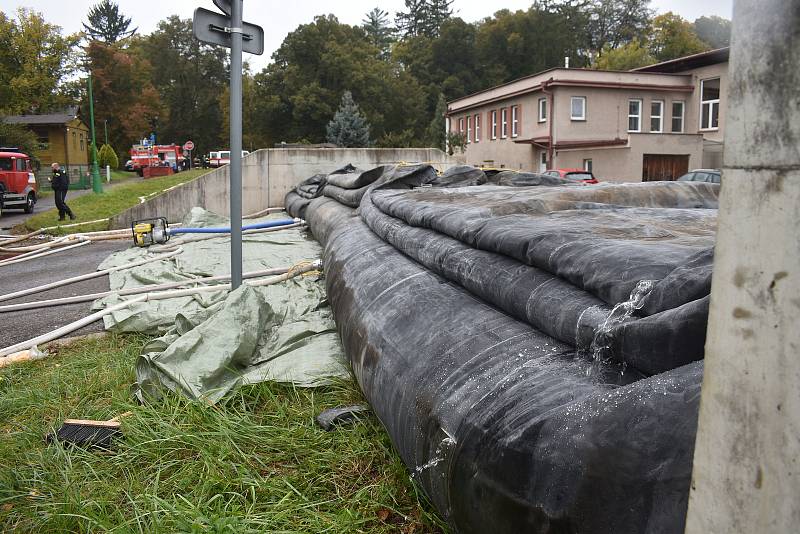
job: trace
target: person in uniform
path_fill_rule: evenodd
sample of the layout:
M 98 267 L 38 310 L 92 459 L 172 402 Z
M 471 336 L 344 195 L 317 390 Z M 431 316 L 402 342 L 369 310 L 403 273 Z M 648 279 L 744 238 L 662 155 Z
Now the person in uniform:
M 52 172 L 51 183 L 55 198 L 55 204 L 59 213 L 59 221 L 64 221 L 67 214 L 71 220 L 76 220 L 75 216 L 65 201 L 69 186 L 69 177 L 67 173 L 61 169 L 59 163 L 55 162 L 51 164 Z

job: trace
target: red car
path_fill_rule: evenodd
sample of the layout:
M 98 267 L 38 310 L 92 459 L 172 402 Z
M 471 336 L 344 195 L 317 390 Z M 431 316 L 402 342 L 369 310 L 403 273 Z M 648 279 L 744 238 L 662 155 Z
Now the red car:
M 27 213 L 32 213 L 37 199 L 37 184 L 29 156 L 14 149 L 6 149 L 0 148 L 0 214 L 3 209 L 22 209 Z
M 545 175 L 554 176 L 569 180 L 581 182 L 587 184 L 595 184 L 599 183 L 592 173 L 592 172 L 576 168 L 566 168 L 562 169 L 558 169 L 548 170 L 544 172 Z

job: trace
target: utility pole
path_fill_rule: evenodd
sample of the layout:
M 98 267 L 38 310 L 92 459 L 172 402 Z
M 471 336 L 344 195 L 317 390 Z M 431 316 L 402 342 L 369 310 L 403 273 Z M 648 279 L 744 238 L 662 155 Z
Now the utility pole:
M 238 288 L 242 282 L 242 177 L 241 172 L 242 138 L 242 22 L 243 0 L 231 0 L 231 62 L 230 93 L 230 148 L 231 152 L 230 169 L 230 211 L 231 233 L 231 279 L 232 289 Z
M 108 145 L 108 137 L 107 124 L 107 120 L 104 120 L 104 122 L 105 144 Z
M 91 164 L 91 168 L 92 188 L 94 193 L 103 193 L 102 184 L 98 166 L 95 134 L 94 117 L 93 105 L 92 84 L 92 77 L 89 73 L 88 82 L 88 94 L 90 114 L 91 140 L 92 140 L 90 152 Z
M 230 71 L 230 148 L 231 154 L 229 167 L 230 185 L 231 254 L 231 285 L 234 290 L 242 284 L 242 87 L 242 52 L 258 55 L 263 54 L 264 44 L 264 29 L 242 20 L 243 0 L 214 0 L 214 3 L 225 15 L 201 8 L 196 8 L 193 20 L 193 33 L 195 38 L 203 42 L 226 47 L 231 49 Z

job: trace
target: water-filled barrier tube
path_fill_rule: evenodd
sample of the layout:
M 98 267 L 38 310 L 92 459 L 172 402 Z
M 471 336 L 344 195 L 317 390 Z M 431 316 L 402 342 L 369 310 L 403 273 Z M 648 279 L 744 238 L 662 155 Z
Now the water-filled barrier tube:
M 411 473 L 456 532 L 575 532 L 654 533 L 683 532 L 699 403 L 718 188 L 711 184 L 648 184 L 581 186 L 547 182 L 525 174 L 524 180 L 504 179 L 508 186 L 486 185 L 475 169 L 460 169 L 454 179 L 442 179 L 428 165 L 403 168 L 386 167 L 363 179 L 358 168 L 339 172 L 338 185 L 322 179 L 307 197 L 291 191 L 285 200 L 295 217 L 303 214 L 316 238 L 323 244 L 327 288 L 340 335 L 359 384 Z M 340 189 L 359 192 L 358 210 L 343 202 Z M 462 181 L 477 185 L 452 187 Z

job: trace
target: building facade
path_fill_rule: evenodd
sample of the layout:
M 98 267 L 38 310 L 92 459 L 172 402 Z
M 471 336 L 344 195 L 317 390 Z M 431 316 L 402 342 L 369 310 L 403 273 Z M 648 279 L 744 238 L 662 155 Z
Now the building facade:
M 61 113 L 38 115 L 6 116 L 5 121 L 9 123 L 24 125 L 36 134 L 39 144 L 38 149 L 35 154 L 43 166 L 48 166 L 53 162 L 57 162 L 67 169 L 74 168 L 84 168 L 88 166 L 90 145 L 91 141 L 88 126 L 77 116 L 77 109 L 73 108 Z
M 468 164 L 538 172 L 559 168 L 580 168 L 591 170 L 601 181 L 630 182 L 674 179 L 693 168 L 721 166 L 724 117 L 722 113 L 727 95 L 727 49 L 720 49 L 630 71 L 604 71 L 584 69 L 555 68 L 452 101 L 448 105 L 446 127 L 448 132 L 461 132 L 467 139 L 465 157 Z

